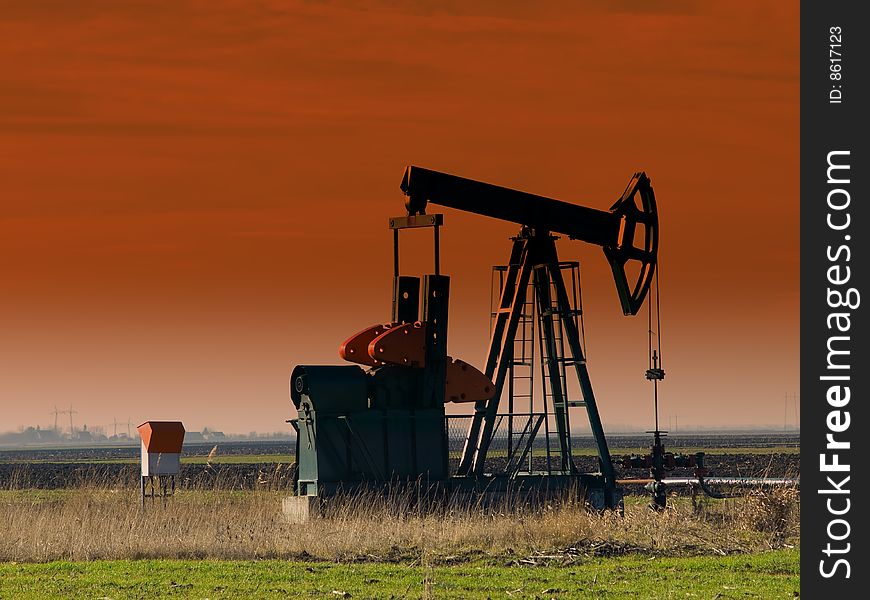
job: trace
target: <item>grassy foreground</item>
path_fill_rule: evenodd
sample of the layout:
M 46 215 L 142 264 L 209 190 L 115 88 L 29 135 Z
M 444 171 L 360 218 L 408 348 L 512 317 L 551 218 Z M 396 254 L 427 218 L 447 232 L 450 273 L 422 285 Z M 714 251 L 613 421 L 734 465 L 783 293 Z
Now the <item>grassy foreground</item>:
M 165 503 L 158 500 L 141 509 L 137 490 L 96 486 L 64 490 L 0 489 L 0 598 L 262 598 L 288 596 L 314 598 L 664 598 L 792 598 L 799 589 L 799 504 L 796 489 L 776 488 L 726 500 L 673 499 L 665 513 L 650 512 L 642 500 L 626 503 L 625 514 L 588 512 L 574 497 L 542 505 L 509 503 L 486 507 L 458 500 L 424 510 L 408 492 L 358 494 L 335 498 L 324 506 L 323 515 L 302 525 L 286 522 L 280 510 L 285 492 L 184 489 Z
M 779 489 L 727 500 L 704 502 L 694 507 L 689 499 L 676 499 L 663 514 L 654 513 L 640 503 L 627 503 L 624 517 L 612 512 L 591 513 L 580 503 L 570 499 L 544 506 L 523 505 L 485 508 L 464 502 L 448 503 L 423 512 L 415 508 L 413 495 L 399 492 L 388 497 L 365 493 L 335 499 L 324 508 L 324 517 L 299 526 L 285 521 L 281 511 L 283 493 L 185 490 L 166 502 L 149 500 L 143 512 L 136 492 L 130 489 L 84 488 L 43 494 L 32 490 L 8 490 L 0 494 L 0 561 L 47 563 L 60 560 L 75 561 L 142 559 L 202 559 L 235 560 L 262 559 L 331 561 L 336 563 L 369 562 L 448 564 L 480 558 L 530 560 L 539 564 L 555 556 L 568 558 L 636 554 L 661 557 L 719 556 L 756 553 L 796 545 L 799 535 L 799 506 L 796 489 Z
M 447 566 L 423 566 L 419 564 L 290 562 L 275 560 L 252 561 L 170 560 L 59 562 L 36 564 L 0 563 L 0 598 L 141 598 L 150 597 L 207 598 L 252 598 L 293 596 L 339 598 L 604 598 L 624 597 L 649 599 L 686 598 L 794 598 L 799 591 L 799 550 L 781 550 L 758 554 L 717 557 L 659 558 L 655 556 L 629 556 L 587 559 L 563 566 L 535 566 L 475 563 Z

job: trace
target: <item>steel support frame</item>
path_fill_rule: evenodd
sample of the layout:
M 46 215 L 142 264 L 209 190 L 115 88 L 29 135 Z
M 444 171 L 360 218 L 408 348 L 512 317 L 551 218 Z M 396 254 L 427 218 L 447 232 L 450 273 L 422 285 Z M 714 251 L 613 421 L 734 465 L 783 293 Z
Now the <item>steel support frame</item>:
M 554 275 L 550 272 L 549 266 L 551 261 L 534 269 L 534 286 L 539 308 L 542 347 L 546 343 L 546 355 L 542 351 L 541 360 L 545 362 L 546 375 L 550 382 L 551 399 L 554 414 L 560 454 L 560 470 L 564 472 L 576 470 L 571 455 L 570 433 L 567 409 L 567 390 L 563 390 L 559 356 L 556 341 L 552 299 L 550 292 L 551 277 L 555 286 L 564 285 L 555 255 L 555 246 L 553 246 L 554 255 L 549 259 L 556 260 L 558 273 Z M 558 302 L 557 309 L 562 318 L 570 315 L 571 307 Z
M 576 322 L 559 266 L 554 237 L 547 231 L 534 231 L 524 227 L 519 236 L 515 238 L 491 336 L 486 364 L 485 373 L 494 383 L 495 393 L 491 400 L 475 403 L 475 410 L 467 435 L 457 475 L 484 476 L 486 457 L 493 434 L 500 399 L 508 371 L 513 345 L 529 282 L 536 267 L 545 267 L 556 293 L 557 310 L 562 314 L 564 333 L 569 345 L 592 433 L 596 443 L 608 503 L 615 497 L 616 483 L 614 470 L 588 372 Z M 567 420 L 567 404 L 554 354 L 550 352 L 548 371 L 554 396 L 554 406 L 564 466 L 574 471 L 570 455 L 570 433 Z M 544 319 L 545 335 L 552 349 L 553 333 Z M 549 297 L 549 282 L 541 278 L 547 289 L 545 298 Z M 561 408 L 555 403 L 560 399 L 554 394 L 558 390 L 561 397 Z

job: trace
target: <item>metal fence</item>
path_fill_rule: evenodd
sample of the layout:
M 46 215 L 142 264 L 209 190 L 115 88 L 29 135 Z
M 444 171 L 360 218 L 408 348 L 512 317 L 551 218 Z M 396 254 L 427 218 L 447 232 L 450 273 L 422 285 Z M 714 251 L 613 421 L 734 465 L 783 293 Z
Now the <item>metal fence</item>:
M 551 436 L 548 416 L 543 413 L 516 413 L 512 415 L 497 415 L 486 459 L 485 469 L 486 473 L 515 475 L 519 473 L 542 472 L 551 473 L 559 469 L 558 449 L 553 447 L 548 441 Z M 451 473 L 455 472 L 463 451 L 468 430 L 473 418 L 469 416 L 450 416 L 445 417 Z

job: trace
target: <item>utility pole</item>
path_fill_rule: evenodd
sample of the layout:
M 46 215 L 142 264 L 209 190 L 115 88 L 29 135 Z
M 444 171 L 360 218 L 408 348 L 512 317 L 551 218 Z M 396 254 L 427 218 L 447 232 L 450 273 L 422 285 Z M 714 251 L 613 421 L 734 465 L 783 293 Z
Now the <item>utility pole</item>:
M 72 406 L 71 404 L 68 412 L 70 420 L 70 433 L 71 437 L 74 433 L 73 420 L 73 415 L 78 413 L 77 412 L 73 410 Z
M 799 412 L 799 396 L 796 392 L 793 397 L 794 407 L 795 425 L 798 430 L 800 429 Z
M 69 415 L 70 422 L 69 427 L 69 433 L 71 437 L 74 433 L 73 422 L 73 415 L 78 413 L 73 409 L 71 404 L 69 410 L 59 410 L 55 407 L 54 413 L 55 417 L 55 430 L 59 433 L 57 421 L 57 416 L 60 414 Z
M 789 400 L 793 401 L 792 402 L 795 419 L 794 424 L 796 428 L 798 424 L 798 395 L 795 391 L 790 393 L 786 393 L 785 397 L 784 416 L 784 431 L 787 432 L 788 430 L 787 420 L 788 408 Z
M 790 393 L 786 393 L 784 397 L 784 427 L 783 429 L 784 433 L 788 433 L 788 420 L 789 400 L 796 400 L 796 393 L 792 392 Z

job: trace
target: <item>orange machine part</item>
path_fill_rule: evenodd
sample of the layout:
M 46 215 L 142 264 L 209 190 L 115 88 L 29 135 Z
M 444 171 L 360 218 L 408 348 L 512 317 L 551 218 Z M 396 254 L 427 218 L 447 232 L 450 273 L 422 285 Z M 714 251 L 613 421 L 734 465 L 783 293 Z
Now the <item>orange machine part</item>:
M 185 431 L 182 422 L 172 421 L 146 421 L 136 428 L 145 446 L 148 453 L 180 453 L 182 449 Z
M 473 366 L 461 360 L 448 358 L 446 373 L 445 401 L 458 403 L 484 401 L 492 398 L 495 390 L 492 382 L 486 375 Z
M 385 363 L 407 366 L 425 367 L 425 324 L 418 322 L 399 325 L 390 328 L 371 341 L 366 351 L 371 359 Z
M 342 343 L 339 349 L 339 354 L 341 358 L 349 362 L 375 367 L 384 364 L 368 354 L 368 347 L 372 341 L 396 324 L 381 324 L 369 327 L 355 334 Z

